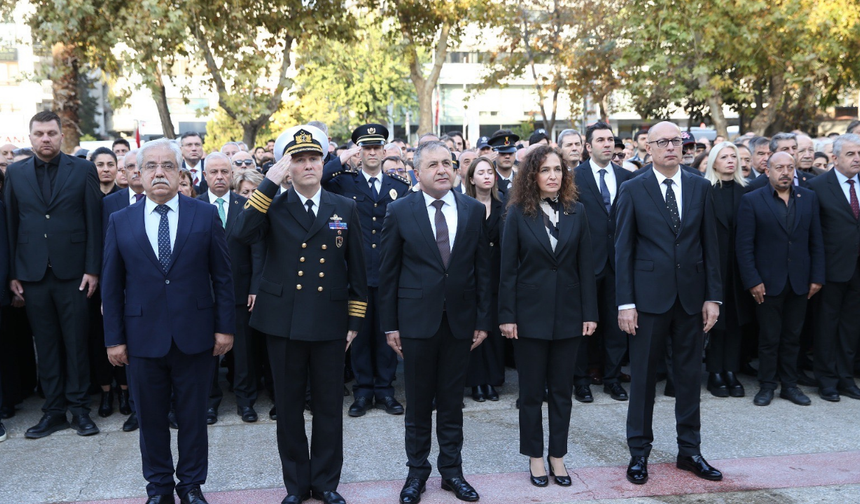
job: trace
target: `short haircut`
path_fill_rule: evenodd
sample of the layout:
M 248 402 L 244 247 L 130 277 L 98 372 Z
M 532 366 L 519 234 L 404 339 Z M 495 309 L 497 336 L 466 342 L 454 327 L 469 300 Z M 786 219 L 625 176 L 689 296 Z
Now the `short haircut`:
M 644 128 L 637 131 L 638 132 L 634 135 L 633 139 L 638 142 L 639 137 L 642 135 L 647 135 L 649 131 L 648 129 L 644 129 Z
M 850 122 L 846 129 L 846 133 L 851 133 L 853 129 L 857 128 L 860 124 L 860 120 L 855 119 Z
M 48 110 L 44 110 L 35 114 L 30 120 L 29 125 L 29 129 L 32 130 L 33 124 L 35 122 L 39 122 L 43 123 L 53 121 L 57 123 L 59 129 L 62 131 L 62 122 L 60 118 L 57 114 L 52 111 Z
M 760 146 L 764 145 L 768 145 L 768 149 L 770 144 L 770 140 L 766 137 L 760 136 L 752 137 L 748 143 L 751 153 L 754 153 Z
M 782 141 L 793 140 L 797 140 L 797 135 L 793 133 L 780 132 L 776 134 L 771 138 L 769 146 L 771 152 L 775 153 L 778 146 L 778 142 Z
M 320 121 L 310 121 L 306 124 L 309 126 L 312 126 L 317 128 L 321 130 L 327 137 L 328 135 L 328 128 L 326 124 Z
M 825 145 L 833 144 L 834 140 L 830 138 L 822 138 L 824 139 L 819 139 L 814 142 L 814 150 L 817 152 L 824 152 Z
M 113 159 L 116 164 L 117 160 L 117 155 L 110 149 L 106 147 L 99 147 L 93 151 L 89 153 L 89 160 L 94 163 L 97 156 L 105 154 L 110 155 Z
M 193 131 L 189 131 L 180 135 L 179 140 L 180 146 L 186 138 L 192 137 L 196 137 L 201 139 L 202 142 L 202 136 L 198 133 Z
M 380 164 L 381 167 L 384 167 L 385 163 L 388 162 L 398 162 L 402 164 L 403 164 L 403 160 L 401 157 L 397 156 L 388 156 L 384 158 Z M 405 168 L 405 163 L 404 166 Z
M 399 146 L 398 146 L 392 142 L 384 145 L 383 150 L 396 149 L 398 153 L 402 156 L 402 151 Z
M 114 140 L 112 144 L 112 150 L 115 146 L 120 145 L 124 145 L 126 148 L 131 149 L 130 143 L 126 140 L 122 138 L 121 138 Z
M 840 156 L 844 146 L 847 143 L 852 143 L 860 145 L 860 134 L 847 133 L 837 137 L 833 143 L 833 155 L 836 157 Z
M 599 130 L 608 130 L 615 136 L 610 125 L 602 121 L 598 121 L 588 126 L 587 126 L 585 134 L 585 144 L 591 144 L 594 131 Z
M 414 155 L 413 161 L 415 169 L 421 170 L 421 161 L 423 157 L 424 153 L 432 150 L 443 149 L 450 154 L 450 150 L 444 142 L 440 141 L 431 141 L 420 144 L 417 148 Z
M 208 163 L 214 160 L 222 160 L 228 164 L 232 168 L 232 164 L 229 159 L 227 155 L 220 152 L 213 152 L 205 156 L 204 163 Z
M 35 155 L 34 154 L 31 148 L 18 148 L 14 150 L 13 149 L 12 153 L 14 157 L 21 156 L 33 157 Z
M 241 182 L 250 182 L 256 186 L 263 182 L 264 177 L 263 174 L 256 170 L 242 170 L 234 173 L 232 183 L 232 191 L 239 193 Z
M 266 141 L 267 145 L 269 143 L 274 143 L 277 141 L 274 139 L 270 139 Z
M 155 140 L 145 143 L 137 152 L 137 166 L 139 170 L 142 170 L 144 165 L 144 158 L 148 151 L 155 149 L 169 149 L 174 155 L 177 166 L 177 168 L 181 168 L 183 159 L 180 148 L 173 142 L 165 138 Z
M 820 158 L 824 159 L 828 164 L 830 160 L 830 159 L 828 155 L 824 153 L 819 151 L 814 153 L 814 160 Z
M 577 135 L 582 141 L 582 136 L 577 130 L 573 129 L 566 129 L 561 132 L 557 138 L 557 142 L 560 147 L 566 137 L 572 135 Z
M 234 146 L 238 148 L 239 148 L 238 142 L 230 141 L 222 145 L 220 151 L 223 152 L 224 148 L 230 146 Z

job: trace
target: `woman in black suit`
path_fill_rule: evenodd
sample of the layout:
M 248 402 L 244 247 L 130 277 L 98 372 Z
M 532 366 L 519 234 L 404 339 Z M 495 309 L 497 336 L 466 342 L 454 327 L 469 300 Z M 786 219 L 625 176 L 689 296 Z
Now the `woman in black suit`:
M 501 231 L 504 206 L 498 191 L 495 169 L 491 160 L 485 157 L 478 157 L 470 164 L 464 184 L 467 195 L 476 199 L 485 205 L 486 210 L 484 222 L 484 230 L 490 244 L 490 255 L 492 296 L 491 303 L 491 327 L 498 327 L 497 315 L 501 241 Z M 467 376 L 466 385 L 472 388 L 472 399 L 480 403 L 486 400 L 498 401 L 499 397 L 496 387 L 503 385 L 505 376 L 504 363 L 504 339 L 496 332 L 491 332 L 485 341 L 471 352 Z
M 709 374 L 707 388 L 711 394 L 717 397 L 742 397 L 746 394 L 744 388 L 735 375 L 740 370 L 741 326 L 751 321 L 753 308 L 748 295 L 744 291 L 740 280 L 735 251 L 735 238 L 739 216 L 738 211 L 741 198 L 746 191 L 747 182 L 742 173 L 738 148 L 732 142 L 723 142 L 710 149 L 704 176 L 712 183 L 717 227 L 717 239 L 720 251 L 720 270 L 723 281 L 723 304 L 720 311 L 721 315 L 710 332 L 706 356 L 706 368 Z
M 558 485 L 569 486 L 571 480 L 564 466 L 571 412 L 574 365 L 582 336 L 592 335 L 597 325 L 596 287 L 589 230 L 583 205 L 578 201 L 572 173 L 565 168 L 558 151 L 548 146 L 539 146 L 527 154 L 513 182 L 504 229 L 499 294 L 499 321 L 502 335 L 513 340 L 520 388 L 520 452 L 530 457 L 530 481 L 537 486 L 547 486 L 548 478 L 542 457 L 544 452 L 541 408 L 545 384 L 549 391 L 549 470 Z

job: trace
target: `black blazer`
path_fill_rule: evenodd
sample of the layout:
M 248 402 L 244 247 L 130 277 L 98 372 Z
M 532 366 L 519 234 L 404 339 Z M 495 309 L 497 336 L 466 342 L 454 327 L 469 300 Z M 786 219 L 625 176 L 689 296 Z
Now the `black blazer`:
M 489 244 L 490 282 L 491 301 L 490 306 L 490 326 L 492 331 L 496 332 L 499 325 L 498 320 L 498 296 L 500 280 L 501 258 L 502 241 L 505 216 L 505 204 L 502 200 L 491 199 L 491 212 L 489 216 L 484 218 L 484 231 Z
M 247 199 L 231 191 L 223 197 L 229 205 L 227 216 L 227 221 L 225 229 L 233 279 L 235 303 L 238 306 L 246 306 L 249 294 L 257 294 L 260 277 L 262 272 L 265 250 L 261 242 L 250 246 L 236 239 L 233 233 L 238 216 L 242 212 Z M 196 198 L 210 204 L 208 191 Z
M 585 208 L 590 231 L 593 249 L 593 261 L 595 268 L 595 275 L 599 275 L 608 267 L 611 271 L 615 271 L 615 256 L 614 243 L 615 237 L 617 204 L 621 184 L 627 180 L 634 177 L 633 173 L 611 163 L 611 168 L 614 172 L 616 180 L 616 196 L 608 214 L 605 207 L 600 190 L 594 178 L 590 163 L 587 161 L 582 163 L 574 169 L 575 182 L 579 190 L 579 200 Z
M 129 196 L 130 188 L 125 188 L 105 196 L 102 201 L 102 210 L 103 238 L 106 234 L 110 215 L 113 213 L 129 206 L 130 194 Z
M 582 323 L 589 321 L 598 321 L 596 283 L 592 255 L 592 245 L 586 213 L 582 203 L 576 203 L 569 211 L 561 210 L 559 217 L 559 240 L 553 252 L 541 213 L 534 216 L 525 215 L 520 207 L 515 205 L 509 207 L 506 219 L 503 239 L 501 281 L 499 291 L 499 324 L 516 323 L 519 337 L 552 340 L 582 336 Z
M 616 241 L 616 287 L 617 305 L 635 304 L 639 311 L 656 314 L 667 313 L 678 298 L 687 314 L 700 313 L 705 301 L 722 301 L 722 286 L 719 268 L 719 253 L 710 181 L 682 170 L 682 223 L 678 237 L 674 234 L 670 215 L 653 170 L 622 184 L 618 199 Z
M 808 294 L 810 283 L 825 284 L 825 257 L 817 197 L 813 191 L 800 187 L 794 187 L 795 208 L 793 225 L 788 228 L 777 207 L 783 201 L 775 201 L 772 192 L 772 185 L 767 186 L 750 192 L 743 197 L 739 211 L 743 215 L 749 216 L 738 223 L 736 250 L 744 289 L 749 289 L 763 282 L 768 295 L 779 295 L 788 282 L 796 295 Z
M 443 310 L 447 313 L 449 324 L 455 338 L 461 339 L 472 338 L 475 330 L 490 331 L 490 271 L 489 246 L 484 230 L 485 206 L 474 199 L 452 190 L 457 205 L 458 221 L 456 236 L 448 267 L 444 266 L 435 241 L 422 191 L 418 191 L 389 204 L 383 227 L 380 278 L 379 307 L 383 332 L 399 331 L 402 338 L 431 338 L 441 325 Z
M 732 300 L 731 304 L 736 312 L 739 326 L 752 321 L 754 307 L 752 298 L 743 288 L 735 251 L 734 239 L 740 217 L 739 210 L 741 199 L 747 191 L 746 186 L 741 186 L 735 182 L 731 189 L 716 186 L 712 187 L 716 221 L 717 240 L 719 245 L 720 275 L 723 285 L 723 301 L 726 305 Z M 723 208 L 723 199 L 719 197 L 718 191 L 731 190 L 733 194 L 733 208 Z M 726 330 L 726 317 L 719 317 L 713 328 L 719 330 Z M 731 225 L 726 217 L 726 213 L 731 213 L 733 217 Z
M 809 188 L 817 194 L 819 206 L 821 226 L 825 253 L 825 263 L 826 281 L 831 282 L 846 282 L 851 279 L 857 266 L 858 254 L 860 250 L 860 220 L 855 219 L 849 203 L 841 188 L 834 169 L 809 181 Z M 860 195 L 860 187 L 855 187 L 855 191 Z
M 762 174 L 748 184 L 748 192 L 756 190 L 762 187 L 769 186 L 769 178 L 766 174 Z M 816 176 L 796 169 L 796 173 L 798 180 L 798 187 L 809 188 L 809 182 Z
M 331 341 L 346 338 L 347 331 L 360 329 L 366 311 L 367 285 L 360 225 L 355 202 L 322 189 L 319 207 L 313 222 L 309 225 L 307 212 L 294 188 L 275 199 L 279 187 L 266 178 L 257 189 L 265 198 L 255 194 L 234 222 L 231 235 L 244 244 L 264 243 L 265 257 L 255 306 L 250 322 L 251 327 L 270 335 L 305 341 Z
M 63 280 L 79 279 L 85 274 L 100 275 L 103 245 L 101 203 L 103 198 L 96 169 L 91 162 L 61 153 L 51 201 L 45 202 L 35 172 L 34 157 L 11 164 L 7 169 L 4 188 L 11 262 L 10 278 L 31 282 L 42 280 L 50 263 L 54 275 Z

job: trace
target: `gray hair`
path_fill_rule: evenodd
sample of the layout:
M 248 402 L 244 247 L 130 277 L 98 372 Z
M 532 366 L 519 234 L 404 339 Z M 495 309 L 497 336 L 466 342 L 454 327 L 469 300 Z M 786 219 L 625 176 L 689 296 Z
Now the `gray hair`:
M 223 144 L 220 150 L 222 152 L 225 150 L 223 149 L 229 146 L 234 146 L 238 149 L 239 149 L 239 145 L 237 142 L 231 141 L 224 144 Z
M 751 138 L 748 145 L 752 154 L 759 146 L 764 145 L 768 145 L 769 150 L 770 140 L 766 137 L 760 136 L 756 136 Z
M 232 182 L 232 191 L 239 193 L 241 183 L 246 182 L 250 182 L 256 186 L 263 182 L 264 177 L 263 174 L 255 170 L 241 170 L 234 174 Z
M 315 127 L 319 129 L 327 136 L 328 136 L 328 128 L 326 124 L 320 121 L 308 121 L 307 125 Z
M 825 145 L 833 144 L 834 140 L 830 138 L 824 138 L 818 139 L 814 142 L 814 150 L 817 152 L 824 152 Z
M 242 141 L 235 142 L 240 149 L 241 150 L 246 152 L 248 151 L 248 147 L 246 143 L 243 141 Z
M 722 182 L 714 167 L 716 160 L 719 155 L 725 148 L 729 148 L 733 150 L 736 156 L 736 168 L 733 177 L 734 182 L 744 188 L 747 183 L 740 166 L 740 161 L 739 148 L 733 143 L 728 141 L 724 141 L 712 147 L 708 156 L 706 168 L 704 175 L 707 180 L 713 185 L 721 184 L 722 187 Z
M 413 162 L 415 170 L 421 170 L 421 163 L 424 153 L 432 150 L 443 149 L 450 154 L 450 150 L 444 142 L 440 141 L 429 141 L 419 145 L 414 153 Z
M 793 140 L 797 141 L 797 134 L 781 132 L 776 134 L 771 138 L 769 146 L 771 152 L 775 153 L 778 146 L 778 142 L 783 141 L 789 140 Z
M 582 142 L 582 137 L 581 133 L 574 129 L 566 129 L 561 132 L 557 138 L 557 142 L 560 146 L 563 142 L 565 137 L 576 134 Z
M 833 155 L 836 157 L 840 156 L 841 153 L 845 144 L 850 143 L 860 145 L 860 134 L 847 133 L 837 137 L 833 143 Z
M 205 163 L 216 160 L 222 160 L 232 167 L 230 160 L 227 155 L 223 154 L 219 152 L 212 152 L 205 157 L 204 162 Z
M 402 151 L 399 146 L 393 143 L 389 143 L 384 146 L 383 150 L 396 149 L 398 154 L 397 153 L 398 157 L 402 157 Z
M 163 138 L 145 143 L 137 152 L 137 165 L 140 170 L 144 164 L 144 159 L 146 155 L 150 150 L 159 149 L 165 149 L 170 150 L 173 154 L 178 168 L 182 167 L 183 160 L 181 151 L 179 146 L 174 141 Z

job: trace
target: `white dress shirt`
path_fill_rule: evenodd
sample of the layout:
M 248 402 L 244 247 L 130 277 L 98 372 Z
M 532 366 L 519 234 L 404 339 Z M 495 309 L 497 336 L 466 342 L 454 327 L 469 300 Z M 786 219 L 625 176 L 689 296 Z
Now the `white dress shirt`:
M 672 187 L 675 197 L 679 213 L 679 217 L 683 220 L 682 190 L 681 183 L 682 177 L 681 168 L 679 167 L 676 172 L 671 178 L 673 182 Z M 663 181 L 670 177 L 663 176 L 657 169 L 652 169 L 657 179 L 657 182 L 665 202 L 667 187 Z
M 193 185 L 199 185 L 203 179 L 202 160 L 193 166 L 185 160 L 185 168 L 191 172 L 191 176 Z M 194 179 L 198 179 L 195 182 Z
M 616 177 L 610 162 L 605 168 L 602 168 L 594 162 L 593 157 L 589 161 L 591 169 L 593 173 L 598 191 L 600 191 L 600 182 L 601 176 L 598 170 L 605 169 L 607 174 L 604 176 L 604 180 L 608 188 L 610 196 L 610 205 L 613 204 L 617 193 L 617 186 Z
M 133 205 L 134 204 L 138 201 L 136 197 L 135 198 L 136 193 L 132 190 L 130 188 L 128 189 L 129 205 Z M 145 199 L 145 191 L 144 191 L 140 194 L 143 194 Z
M 837 178 L 839 185 L 843 192 L 850 206 L 850 189 L 851 185 L 847 183 L 849 179 L 855 181 L 854 185 L 855 193 L 859 199 L 860 197 L 860 177 L 857 175 L 855 175 L 850 179 L 834 168 L 833 170 Z
M 161 216 L 155 209 L 159 205 L 147 197 L 145 201 L 144 220 L 146 234 L 157 259 L 159 254 L 158 245 L 158 232 Z M 179 196 L 178 193 L 172 199 L 165 204 L 171 210 L 167 212 L 171 247 L 171 251 L 174 251 L 177 233 L 179 213 Z
M 371 177 L 375 177 L 375 183 L 374 183 L 376 187 L 377 193 L 381 193 L 382 178 L 382 174 L 381 172 L 374 176 L 369 174 L 362 169 L 361 173 L 364 177 L 366 181 L 367 187 L 370 188 L 370 181 Z M 372 188 L 371 191 L 372 193 Z
M 453 191 L 449 190 L 441 199 L 444 203 L 441 210 L 448 226 L 449 246 L 453 251 L 458 221 L 458 217 L 456 201 Z M 436 238 L 436 230 L 435 217 L 437 209 L 431 204 L 437 200 L 425 192 L 423 195 L 427 208 L 431 229 Z
M 228 192 L 220 198 L 224 201 L 223 206 L 224 213 L 225 223 L 229 213 L 229 205 L 230 193 Z M 217 200 L 219 197 L 214 194 L 211 190 L 208 190 L 207 193 L 211 204 L 218 208 Z
M 313 197 L 309 198 L 306 197 L 296 190 L 296 192 L 304 208 L 307 212 L 307 207 L 306 203 L 309 199 L 314 202 L 312 208 L 315 216 L 318 215 L 321 195 L 321 186 L 314 195 Z

